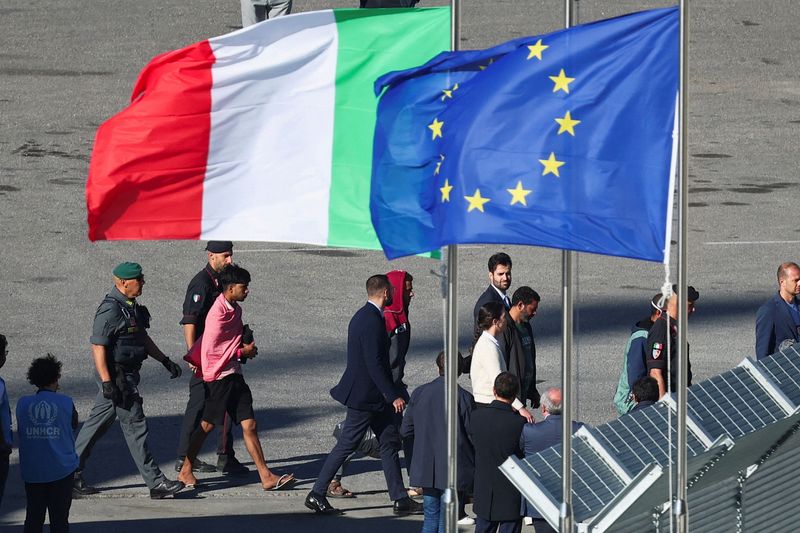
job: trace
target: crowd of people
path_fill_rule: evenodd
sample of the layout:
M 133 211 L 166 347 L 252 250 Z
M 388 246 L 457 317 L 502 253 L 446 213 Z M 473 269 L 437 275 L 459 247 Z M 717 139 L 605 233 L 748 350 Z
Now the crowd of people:
M 101 302 L 95 314 L 90 341 L 98 392 L 93 406 L 76 437 L 79 417 L 70 398 L 58 391 L 62 364 L 50 355 L 33 360 L 26 376 L 37 393 L 17 399 L 16 411 L 21 473 L 27 498 L 25 532 L 41 531 L 48 513 L 52 532 L 67 531 L 72 497 L 88 497 L 100 491 L 86 482 L 83 473 L 93 447 L 118 418 L 132 457 L 153 499 L 160 499 L 199 485 L 196 473 L 248 474 L 249 469 L 234 456 L 231 427 L 238 425 L 264 491 L 288 489 L 296 482 L 294 474 L 277 472 L 267 466 L 253 410 L 253 398 L 241 367 L 258 353 L 254 333 L 244 321 L 241 303 L 247 299 L 250 273 L 234 262 L 232 241 L 208 241 L 206 248 L 208 262 L 187 286 L 181 322 L 187 352 L 183 359 L 191 375 L 175 465 L 177 480 L 170 480 L 159 468 L 147 446 L 148 428 L 138 389 L 141 365 L 149 357 L 162 364 L 172 379 L 182 376 L 183 366 L 169 359 L 148 335 L 151 314 L 138 301 L 145 283 L 141 265 L 125 261 L 112 270 L 114 286 Z M 320 514 L 340 513 L 327 499 L 355 497 L 344 485 L 345 466 L 358 455 L 380 458 L 395 515 L 424 514 L 422 532 L 443 531 L 447 474 L 444 373 L 445 353 L 436 356 L 434 379 L 410 392 L 404 381 L 405 358 L 411 343 L 410 304 L 414 294 L 412 274 L 398 270 L 371 276 L 366 283 L 367 302 L 351 317 L 347 337 L 347 366 L 330 396 L 346 407 L 346 418 L 334 428 L 335 443 L 305 500 L 306 507 Z M 534 289 L 523 285 L 510 294 L 512 261 L 506 253 L 496 253 L 488 261 L 489 284 L 474 307 L 474 339 L 467 357 L 458 356 L 459 373 L 469 373 L 472 392 L 458 387 L 458 524 L 475 524 L 476 532 L 519 532 L 524 523 L 534 524 L 537 533 L 551 528 L 496 468 L 511 455 L 528 456 L 561 443 L 561 391 L 554 386 L 540 394 L 536 386 L 536 347 L 532 322 L 542 300 Z M 678 294 L 675 286 L 670 294 L 652 296 L 649 315 L 635 323 L 625 348 L 622 371 L 613 401 L 620 415 L 650 406 L 676 387 L 676 365 Z M 777 270 L 778 292 L 757 311 L 755 355 L 760 359 L 800 340 L 800 266 L 784 262 Z M 0 377 L 0 503 L 6 480 L 13 439 L 10 405 L 4 382 Z M 206 437 L 219 427 L 216 466 L 197 458 Z M 700 293 L 688 286 L 688 314 L 693 312 Z M 6 361 L 7 339 L 0 334 L 0 369 Z M 404 483 L 399 453 L 402 449 L 410 488 Z M 464 506 L 471 497 L 475 517 L 468 516 Z M 543 420 L 534 423 L 534 409 L 540 408 Z

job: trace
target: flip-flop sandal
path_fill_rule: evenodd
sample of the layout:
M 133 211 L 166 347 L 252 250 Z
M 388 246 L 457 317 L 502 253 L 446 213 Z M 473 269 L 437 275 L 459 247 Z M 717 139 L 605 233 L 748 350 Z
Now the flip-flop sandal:
M 275 486 L 271 488 L 264 488 L 265 491 L 276 491 L 285 488 L 289 488 L 296 480 L 292 474 L 283 474 L 279 479 Z
M 327 491 L 326 496 L 330 498 L 355 498 L 355 494 L 348 490 L 343 487 L 340 483 L 336 483 L 332 482 L 329 486 Z

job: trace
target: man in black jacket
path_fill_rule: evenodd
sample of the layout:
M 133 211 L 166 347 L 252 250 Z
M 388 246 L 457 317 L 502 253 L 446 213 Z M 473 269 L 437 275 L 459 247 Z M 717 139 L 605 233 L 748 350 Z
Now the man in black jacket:
M 347 415 L 338 441 L 328 456 L 312 489 L 308 494 L 305 503 L 306 507 L 320 514 L 333 514 L 341 512 L 331 506 L 325 495 L 330 482 L 346 459 L 357 449 L 368 427 L 374 431 L 380 445 L 380 454 L 390 497 L 394 502 L 394 514 L 422 514 L 422 505 L 408 498 L 403 482 L 398 453 L 400 446 L 399 432 L 395 422 L 395 414 L 402 412 L 406 404 L 403 395 L 393 383 L 389 362 L 389 338 L 386 331 L 383 313 L 384 308 L 392 303 L 394 289 L 386 275 L 375 275 L 367 279 L 366 287 L 369 301 L 355 313 L 348 326 L 347 365 L 340 382 L 331 390 L 331 396 L 347 407 Z
M 530 399 L 532 407 L 537 408 L 539 404 L 540 396 L 536 386 L 536 350 L 532 327 L 530 322 L 536 314 L 541 299 L 539 293 L 527 286 L 523 286 L 514 291 L 511 307 L 508 311 L 507 316 L 508 327 L 504 330 L 499 342 L 509 372 L 517 376 L 520 386 L 517 397 L 525 406 Z
M 521 458 L 520 435 L 526 420 L 513 411 L 511 405 L 518 392 L 519 385 L 516 376 L 503 371 L 496 378 L 494 384 L 495 400 L 488 407 L 473 411 L 470 430 L 475 449 L 475 487 L 473 509 L 476 515 L 475 533 L 520 533 L 522 525 L 520 512 L 521 498 L 517 490 L 498 468 L 509 456 L 514 455 Z

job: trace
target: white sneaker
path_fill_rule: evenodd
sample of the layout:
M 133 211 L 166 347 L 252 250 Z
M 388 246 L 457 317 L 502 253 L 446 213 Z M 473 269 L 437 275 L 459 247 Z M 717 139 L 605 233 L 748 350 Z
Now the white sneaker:
M 457 521 L 458 526 L 459 525 L 475 525 L 475 519 L 469 516 L 466 516 Z

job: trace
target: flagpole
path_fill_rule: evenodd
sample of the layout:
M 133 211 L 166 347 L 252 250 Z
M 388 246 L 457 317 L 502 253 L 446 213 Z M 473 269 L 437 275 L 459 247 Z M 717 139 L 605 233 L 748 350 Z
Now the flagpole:
M 688 0 L 680 0 L 680 21 L 679 88 L 680 94 L 678 111 L 679 117 L 679 140 L 678 151 L 680 162 L 678 204 L 679 208 L 678 233 L 678 348 L 678 378 L 676 403 L 677 427 L 677 487 L 674 504 L 672 510 L 677 533 L 686 533 L 688 529 L 688 512 L 687 505 L 688 493 L 687 420 L 688 384 L 688 346 L 687 342 L 688 312 L 688 246 L 688 161 L 687 154 L 688 54 Z
M 572 533 L 574 529 L 572 503 L 572 465 L 571 446 L 572 412 L 572 363 L 571 359 L 573 335 L 573 292 L 574 262 L 575 252 L 564 250 L 562 254 L 562 409 L 562 500 L 559 519 L 561 533 Z M 565 0 L 565 28 L 569 28 L 573 25 L 574 15 L 572 8 L 572 0 Z
M 446 365 L 445 376 L 448 467 L 447 482 L 447 488 L 444 495 L 445 509 L 445 531 L 449 533 L 458 533 L 457 454 L 457 419 L 459 411 L 457 393 L 458 366 L 457 287 L 457 274 L 458 250 L 456 245 L 448 245 L 447 250 L 446 293 L 445 308 L 445 355 Z M 451 0 L 451 51 L 457 51 L 459 47 L 460 33 L 460 0 Z

